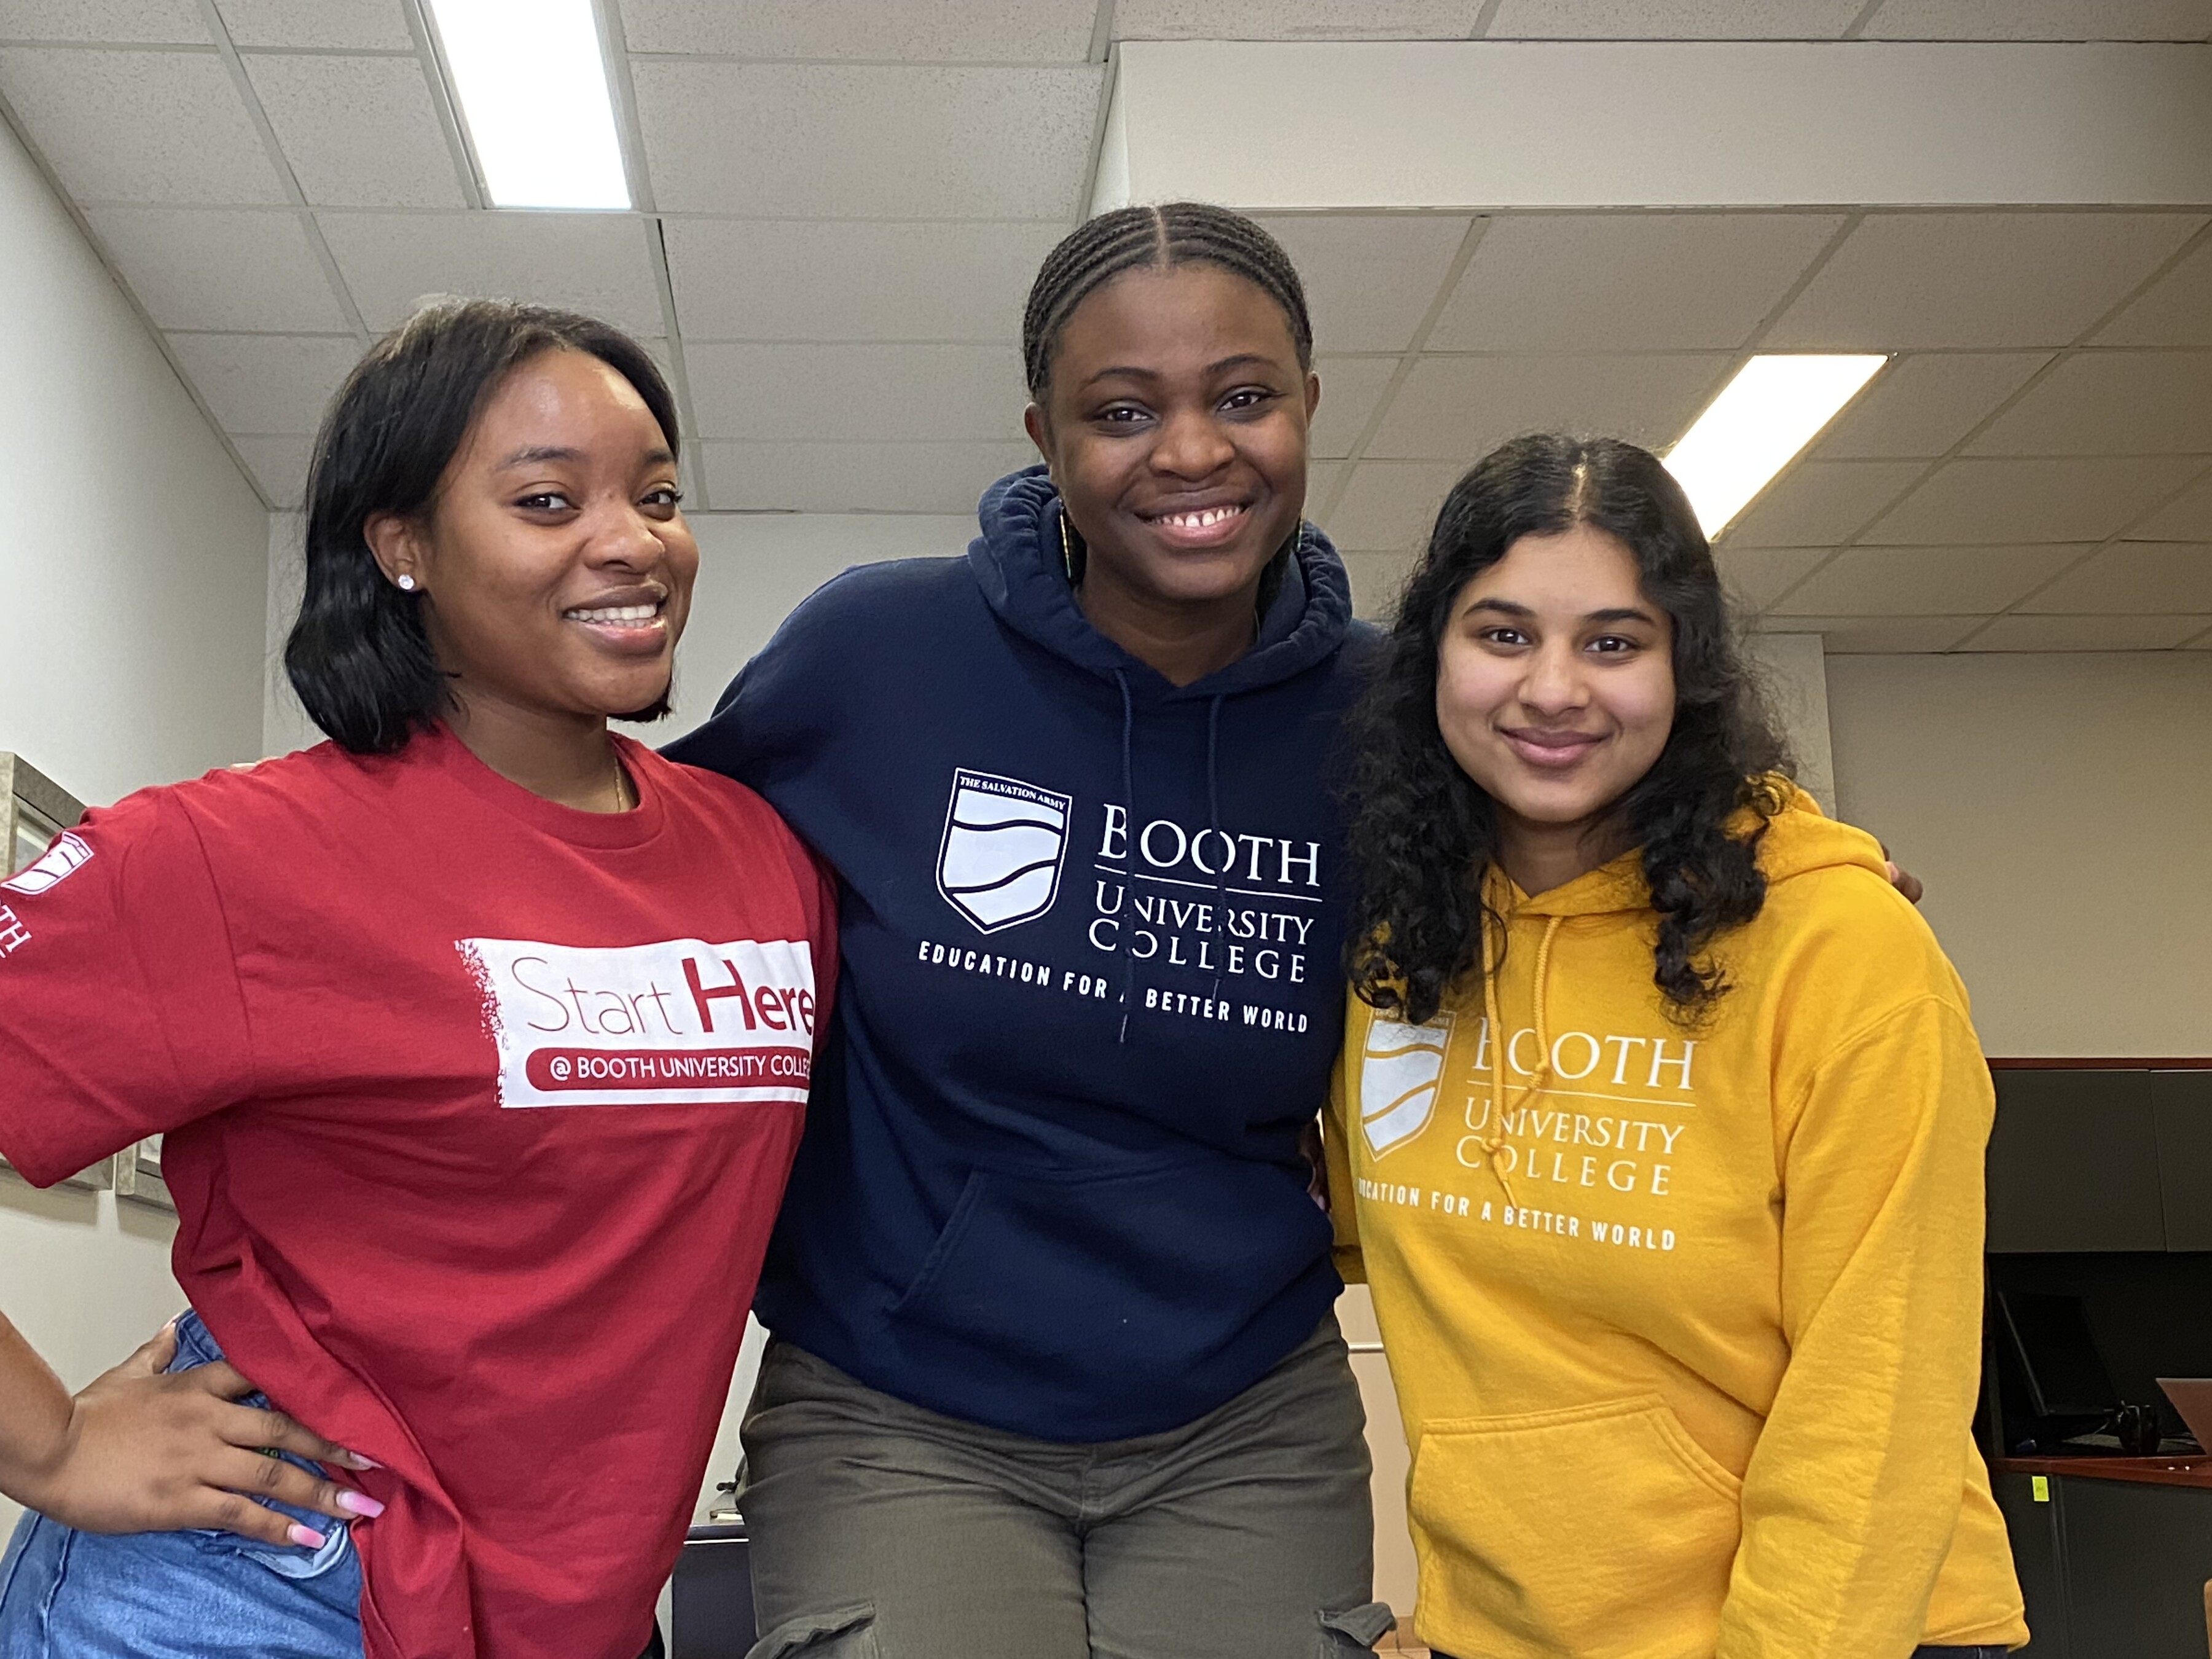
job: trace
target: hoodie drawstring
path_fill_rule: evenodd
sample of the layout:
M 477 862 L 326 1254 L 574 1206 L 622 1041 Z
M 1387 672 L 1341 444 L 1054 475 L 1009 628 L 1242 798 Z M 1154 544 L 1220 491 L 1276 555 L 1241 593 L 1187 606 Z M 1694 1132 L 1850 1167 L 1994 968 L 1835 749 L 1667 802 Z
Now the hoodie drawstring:
M 1209 829 L 1224 842 L 1227 838 L 1221 829 L 1218 798 L 1218 744 L 1220 714 L 1224 700 L 1223 694 L 1217 694 L 1210 700 L 1207 728 L 1206 771 Z M 1209 995 L 1218 1000 L 1220 993 L 1221 972 L 1217 969 Z M 1213 882 L 1217 894 L 1222 890 L 1221 880 L 1218 875 Z M 1234 848 L 1232 845 L 1231 860 L 1224 868 L 1234 867 Z
M 1133 791 L 1133 705 L 1127 673 L 1117 669 L 1113 675 L 1121 694 L 1123 714 L 1121 737 L 1122 789 L 1132 855 L 1127 861 L 1133 866 L 1139 822 Z M 1126 918 L 1119 933 L 1125 965 L 1121 999 L 1122 1012 L 1117 1043 L 1125 1044 L 1133 1000 L 1135 959 L 1127 942 L 1129 927 Z
M 1521 1207 L 1499 1158 L 1505 1147 L 1505 1103 L 1504 1079 L 1510 1046 L 1500 1021 L 1497 979 L 1504 952 L 1503 931 L 1510 925 L 1511 911 L 1500 911 L 1500 939 L 1497 956 L 1491 955 L 1486 931 L 1483 971 L 1485 1018 L 1492 1045 L 1490 1107 L 1487 1131 L 1480 1140 L 1488 1166 L 1499 1182 L 1509 1204 Z M 1547 1079 L 1551 1068 L 1551 1045 L 1547 1018 L 1547 987 L 1553 942 L 1565 917 L 1556 913 L 1549 917 L 1537 951 L 1533 991 L 1533 1023 L 1540 1049 L 1538 1064 L 1519 1097 L 1523 1105 L 1531 1102 Z

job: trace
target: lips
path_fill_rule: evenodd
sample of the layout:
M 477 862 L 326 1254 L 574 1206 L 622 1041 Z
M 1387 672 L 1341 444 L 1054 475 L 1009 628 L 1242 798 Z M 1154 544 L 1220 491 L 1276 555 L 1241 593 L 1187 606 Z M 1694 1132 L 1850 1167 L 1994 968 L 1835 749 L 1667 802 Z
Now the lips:
M 1212 547 L 1228 542 L 1237 534 L 1250 510 L 1249 503 L 1239 501 L 1201 502 L 1138 515 L 1157 535 L 1176 547 L 1189 549 Z
M 1528 765 L 1544 770 L 1559 771 L 1570 770 L 1594 750 L 1602 740 L 1601 734 L 1566 730 L 1549 731 L 1539 727 L 1502 728 L 1500 733 L 1511 750 Z

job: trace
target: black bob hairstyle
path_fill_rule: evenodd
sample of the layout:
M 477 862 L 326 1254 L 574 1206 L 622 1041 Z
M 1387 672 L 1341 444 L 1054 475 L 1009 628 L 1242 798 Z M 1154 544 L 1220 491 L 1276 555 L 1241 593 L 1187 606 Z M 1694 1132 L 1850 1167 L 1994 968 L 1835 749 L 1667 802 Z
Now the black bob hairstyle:
M 1484 965 L 1486 933 L 1492 969 L 1503 954 L 1503 921 L 1483 896 L 1483 876 L 1498 852 L 1496 805 L 1457 765 L 1443 743 L 1434 708 L 1441 640 L 1462 591 L 1523 537 L 1554 535 L 1583 524 L 1615 536 L 1634 556 L 1644 594 L 1672 618 L 1676 714 L 1662 756 L 1615 807 L 1626 844 L 1638 849 L 1657 921 L 1653 980 L 1676 1020 L 1695 1023 L 1728 988 L 1722 969 L 1701 955 L 1719 933 L 1754 919 L 1766 895 L 1755 854 L 1767 820 L 1780 810 L 1790 762 L 1736 642 L 1710 547 L 1681 487 L 1650 452 L 1620 441 L 1534 434 L 1510 441 L 1477 463 L 1446 496 L 1423 558 L 1408 580 L 1376 677 L 1352 720 L 1351 854 L 1358 884 L 1346 955 L 1352 988 L 1368 1004 L 1417 1024 L 1432 1018 L 1454 985 Z M 1747 808 L 1756 822 L 1749 836 L 1729 834 L 1729 820 Z
M 287 675 L 315 725 L 343 748 L 356 753 L 391 753 L 437 720 L 450 706 L 448 680 L 434 659 L 416 594 L 403 592 L 386 579 L 364 540 L 364 524 L 378 513 L 414 517 L 430 510 L 442 476 L 488 398 L 512 370 L 545 350 L 574 350 L 599 358 L 629 382 L 658 422 L 672 452 L 679 438 L 674 399 L 649 354 L 621 330 L 579 313 L 538 306 L 482 299 L 439 301 L 426 307 L 369 349 L 337 394 L 316 441 L 307 489 L 303 599 L 283 653 Z M 659 705 L 629 718 L 653 718 L 667 711 L 665 696 Z
M 1207 204 L 1179 202 L 1115 209 L 1085 222 L 1049 251 L 1033 283 L 1023 319 L 1023 349 L 1027 386 L 1032 399 L 1042 404 L 1048 393 L 1052 364 L 1067 321 L 1085 298 L 1114 278 L 1132 270 L 1168 270 L 1194 264 L 1210 264 L 1253 283 L 1278 304 L 1285 314 L 1302 369 L 1310 369 L 1313 334 L 1304 288 L 1291 259 L 1277 240 L 1255 221 L 1226 208 Z

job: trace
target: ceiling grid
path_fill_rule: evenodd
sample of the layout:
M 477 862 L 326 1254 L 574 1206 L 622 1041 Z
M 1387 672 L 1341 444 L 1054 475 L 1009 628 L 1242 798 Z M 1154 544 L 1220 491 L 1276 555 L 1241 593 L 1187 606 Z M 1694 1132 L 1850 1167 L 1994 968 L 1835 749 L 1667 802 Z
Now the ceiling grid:
M 965 513 L 990 477 L 1025 458 L 1017 334 L 1030 274 L 1091 196 L 1121 41 L 1136 40 L 2212 40 L 2212 0 L 944 0 L 896 9 L 852 0 L 599 0 L 635 210 L 625 215 L 489 210 L 422 0 L 0 0 L 0 112 L 21 136 L 240 465 L 272 507 L 297 502 L 317 410 L 356 352 L 428 292 L 489 291 L 596 311 L 638 332 L 668 370 L 687 431 L 687 483 L 698 511 Z M 1716 550 L 1764 627 L 1829 631 L 1833 648 L 1981 648 L 2014 637 L 2212 643 L 2212 204 L 2172 209 L 1443 210 L 1273 215 L 1310 279 L 1325 397 L 1317 432 L 1312 510 L 1346 549 L 1370 612 L 1404 568 L 1450 477 L 1491 442 L 1530 423 L 1561 422 L 1663 445 L 1756 349 L 1882 349 L 1897 355 L 1863 396 L 1741 514 Z

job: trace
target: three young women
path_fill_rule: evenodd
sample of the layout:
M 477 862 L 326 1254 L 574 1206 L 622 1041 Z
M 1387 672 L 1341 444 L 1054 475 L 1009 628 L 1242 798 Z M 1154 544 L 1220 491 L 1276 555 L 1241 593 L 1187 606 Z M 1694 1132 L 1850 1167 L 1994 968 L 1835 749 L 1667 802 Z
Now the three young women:
M 1363 644 L 1340 560 L 1303 517 L 1308 425 L 1318 397 L 1306 304 L 1290 261 L 1258 225 L 1220 209 L 1181 204 L 1104 214 L 1071 234 L 1043 263 L 1024 320 L 1030 431 L 1046 462 L 992 486 L 967 556 L 860 568 L 810 598 L 730 689 L 714 720 L 670 752 L 751 783 L 836 868 L 845 988 L 758 1304 L 773 1335 L 744 1430 L 761 1653 L 831 1659 L 1264 1659 L 1364 1650 L 1391 1622 L 1371 1596 L 1371 1530 L 1363 1412 L 1331 1307 L 1340 1289 L 1301 1140 L 1323 1101 L 1340 1033 L 1346 874 L 1323 762 L 1357 686 Z
M 1420 1633 L 1438 1651 L 1505 1659 L 1993 1656 L 2027 1639 L 2005 1531 L 1970 1432 L 1980 1339 L 1983 1156 L 1994 1103 L 1961 984 L 1864 833 L 1827 819 L 1777 771 L 1782 757 L 1734 647 L 1709 547 L 1681 491 L 1653 456 L 1624 443 L 1530 437 L 1480 462 L 1445 501 L 1358 719 L 1353 993 L 1329 1136 L 1343 1265 L 1370 1284 L 1410 1443 Z
M 722 1407 L 768 1231 L 799 1135 L 811 1055 L 835 977 L 831 896 L 809 855 L 757 796 L 609 733 L 606 721 L 664 709 L 699 557 L 678 505 L 674 404 L 647 354 L 611 328 L 562 312 L 480 301 L 427 310 L 370 352 L 337 399 L 319 444 L 309 494 L 305 604 L 286 652 L 292 682 L 331 743 L 253 769 L 140 793 L 88 817 L 4 891 L 17 936 L 0 966 L 0 1153 L 45 1182 L 157 1133 L 180 1219 L 173 1262 L 193 1311 L 75 1399 L 0 1320 L 0 1489 L 31 1509 L 0 1566 L 0 1656 L 286 1654 L 305 1659 L 629 1659 L 646 1647 Z

